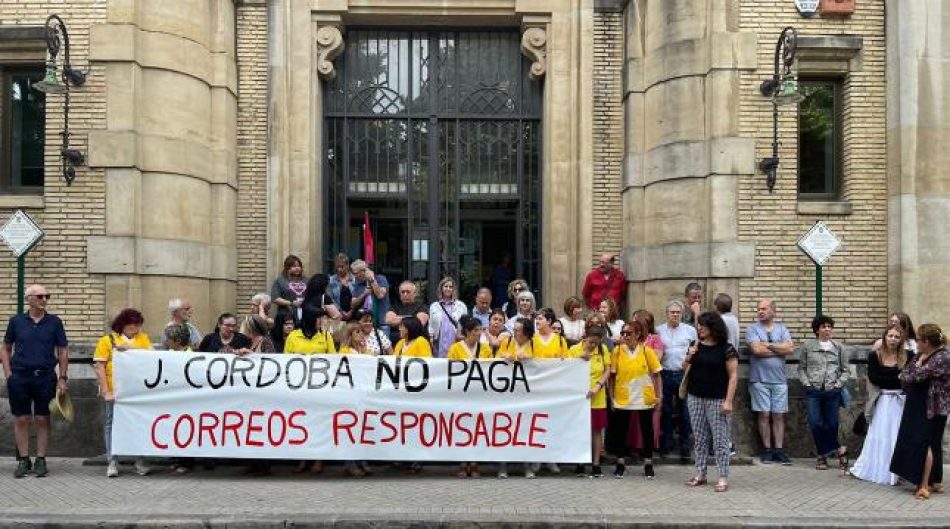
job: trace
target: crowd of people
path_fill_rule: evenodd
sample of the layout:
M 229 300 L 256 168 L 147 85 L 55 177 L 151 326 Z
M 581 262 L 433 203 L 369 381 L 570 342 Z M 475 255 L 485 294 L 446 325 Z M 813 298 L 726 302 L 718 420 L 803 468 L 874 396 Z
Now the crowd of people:
M 612 476 L 623 479 L 632 456 L 640 456 L 644 477 L 654 478 L 654 455 L 677 456 L 684 465 L 692 459 L 695 469 L 686 486 L 706 485 L 710 456 L 717 469 L 716 492 L 728 491 L 732 448 L 732 416 L 737 387 L 740 331 L 729 294 L 718 293 L 707 311 L 701 284 L 687 284 L 682 299 L 669 300 L 659 326 L 650 311 L 636 309 L 626 321 L 620 316 L 627 280 L 607 254 L 586 279 L 580 297 L 569 297 L 562 305 L 560 318 L 552 307 L 538 307 L 528 284 L 519 278 L 509 282 L 506 300 L 496 300 L 490 288 L 478 289 L 472 308 L 458 298 L 458 284 L 450 277 L 438 282 L 438 299 L 427 305 L 418 298 L 417 285 L 408 280 L 399 284 L 395 303 L 391 303 L 387 277 L 373 272 L 365 262 L 337 255 L 333 274 L 305 275 L 301 259 L 288 255 L 270 293 L 254 295 L 245 314 L 221 313 L 213 331 L 204 336 L 191 320 L 192 305 L 180 297 L 169 301 L 170 320 L 161 335 L 161 346 L 170 350 L 232 353 L 357 354 L 478 360 L 497 359 L 511 362 L 580 359 L 588 364 L 592 463 L 575 467 L 577 476 L 602 477 L 601 459 L 607 452 L 616 457 Z M 765 298 L 757 304 L 756 320 L 747 325 L 744 336 L 749 356 L 749 394 L 763 450 L 757 457 L 762 464 L 792 464 L 783 447 L 788 403 L 787 357 L 796 354 L 816 456 L 815 469 L 825 470 L 833 459 L 841 472 L 865 480 L 894 486 L 900 478 L 915 485 L 918 499 L 942 490 L 942 439 L 950 404 L 950 358 L 942 329 L 931 323 L 915 329 L 906 313 L 894 313 L 868 359 L 867 437 L 860 457 L 850 466 L 848 450 L 839 440 L 839 408 L 849 406 L 849 359 L 844 347 L 833 338 L 835 321 L 823 314 L 811 321 L 814 337 L 796 344 L 788 328 L 778 321 L 776 302 Z M 47 474 L 45 456 L 49 427 L 48 403 L 56 391 L 67 392 L 68 347 L 62 321 L 45 310 L 50 297 L 43 286 L 33 285 L 25 292 L 30 311 L 10 319 L 1 353 L 15 422 L 19 460 L 14 476 Z M 112 360 L 119 351 L 152 347 L 141 312 L 126 308 L 113 319 L 110 332 L 99 340 L 93 357 L 105 410 L 104 425 L 109 477 L 118 476 L 118 462 L 110 451 L 113 401 Z M 28 455 L 28 428 L 32 420 L 37 428 L 37 458 L 32 461 Z M 478 462 L 462 462 L 456 472 L 459 477 L 480 477 Z M 373 471 L 366 462 L 346 462 L 345 472 L 358 477 Z M 175 472 L 192 471 L 194 460 L 176 460 Z M 297 471 L 323 471 L 320 462 L 303 462 Z M 534 478 L 541 469 L 539 464 L 525 464 L 524 477 Z M 270 472 L 265 461 L 249 466 L 250 473 Z M 136 473 L 147 474 L 151 469 L 141 458 L 135 465 Z M 496 475 L 508 478 L 508 464 L 500 464 Z M 557 464 L 547 464 L 547 472 L 561 473 Z

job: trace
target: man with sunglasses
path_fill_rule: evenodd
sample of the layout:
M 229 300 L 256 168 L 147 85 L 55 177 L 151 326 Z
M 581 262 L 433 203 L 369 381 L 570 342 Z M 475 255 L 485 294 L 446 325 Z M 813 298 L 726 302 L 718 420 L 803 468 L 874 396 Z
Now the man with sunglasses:
M 34 284 L 25 289 L 25 299 L 29 308 L 27 312 L 10 318 L 0 355 L 6 380 L 11 413 L 15 418 L 14 430 L 18 456 L 18 464 L 14 474 L 14 478 L 21 478 L 32 471 L 36 477 L 44 477 L 48 472 L 45 458 L 48 445 L 50 426 L 50 416 L 49 403 L 56 394 L 57 389 L 61 392 L 68 392 L 68 344 L 63 324 L 60 318 L 47 312 L 47 306 L 50 296 L 42 285 Z M 35 424 L 37 456 L 34 465 L 29 456 L 29 427 L 31 422 Z M 55 370 L 59 365 L 58 378 Z

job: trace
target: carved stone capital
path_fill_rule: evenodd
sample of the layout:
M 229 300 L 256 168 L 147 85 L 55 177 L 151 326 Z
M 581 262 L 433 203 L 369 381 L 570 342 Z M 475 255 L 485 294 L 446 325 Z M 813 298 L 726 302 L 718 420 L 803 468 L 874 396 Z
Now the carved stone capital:
M 340 55 L 344 49 L 344 41 L 339 27 L 331 25 L 320 26 L 316 33 L 317 55 L 317 70 L 320 78 L 326 81 L 334 79 L 336 75 L 336 70 L 333 61 L 336 57 Z
M 521 50 L 524 55 L 533 61 L 530 70 L 530 77 L 534 80 L 539 80 L 545 75 L 546 71 L 547 39 L 546 31 L 543 27 L 535 26 L 525 28 L 522 35 L 521 44 Z

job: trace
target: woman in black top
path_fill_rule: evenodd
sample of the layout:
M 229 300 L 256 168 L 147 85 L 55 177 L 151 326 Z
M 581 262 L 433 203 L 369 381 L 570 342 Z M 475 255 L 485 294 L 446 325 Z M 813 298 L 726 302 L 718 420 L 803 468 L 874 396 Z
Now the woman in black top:
M 202 352 L 223 353 L 232 353 L 252 346 L 251 340 L 247 336 L 236 331 L 237 325 L 237 319 L 235 315 L 230 313 L 224 313 L 219 316 L 214 332 L 205 336 L 201 342 L 198 349 Z
M 898 476 L 890 472 L 890 463 L 901 422 L 905 398 L 899 378 L 900 371 L 913 355 L 906 351 L 906 335 L 900 324 L 892 324 L 884 332 L 878 346 L 868 355 L 868 380 L 867 384 L 868 396 L 865 413 L 869 426 L 861 454 L 849 471 L 852 476 L 864 480 L 886 485 L 897 485 Z
M 728 488 L 731 436 L 731 417 L 737 381 L 738 356 L 734 347 L 729 344 L 727 326 L 717 313 L 705 312 L 696 319 L 699 343 L 692 346 L 684 363 L 684 368 L 689 370 L 686 376 L 687 403 L 694 439 L 694 455 L 696 474 L 686 484 L 691 487 L 706 484 L 706 463 L 710 437 L 712 441 L 719 478 L 715 492 L 725 492 Z

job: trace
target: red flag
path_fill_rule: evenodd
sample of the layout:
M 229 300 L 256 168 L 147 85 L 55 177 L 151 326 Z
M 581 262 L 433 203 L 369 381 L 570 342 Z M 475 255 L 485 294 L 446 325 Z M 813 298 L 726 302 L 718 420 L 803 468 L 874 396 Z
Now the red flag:
M 373 265 L 375 261 L 374 241 L 370 226 L 368 211 L 364 211 L 363 242 L 364 261 L 369 265 Z

